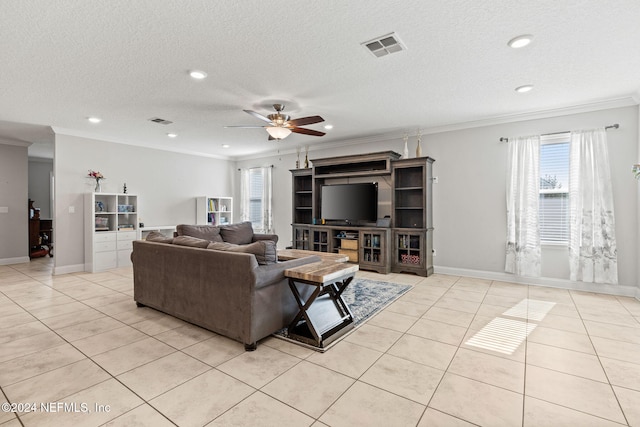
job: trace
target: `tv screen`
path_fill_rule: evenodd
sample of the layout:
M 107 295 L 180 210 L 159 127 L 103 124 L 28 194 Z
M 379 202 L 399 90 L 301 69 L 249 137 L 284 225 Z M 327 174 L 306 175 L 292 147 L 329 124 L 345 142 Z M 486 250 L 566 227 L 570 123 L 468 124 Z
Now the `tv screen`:
M 356 184 L 348 184 L 326 185 L 321 187 L 321 215 L 323 219 L 328 220 L 355 221 L 377 221 L 377 205 L 378 207 L 377 183 L 358 183 Z

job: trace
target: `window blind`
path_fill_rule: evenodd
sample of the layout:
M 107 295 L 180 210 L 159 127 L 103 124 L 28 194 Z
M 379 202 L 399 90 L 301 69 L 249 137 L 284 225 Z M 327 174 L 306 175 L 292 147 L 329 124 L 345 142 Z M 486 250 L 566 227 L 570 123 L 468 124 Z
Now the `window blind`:
M 567 243 L 569 238 L 569 133 L 541 139 L 540 154 L 540 191 L 539 206 L 540 238 L 543 243 Z

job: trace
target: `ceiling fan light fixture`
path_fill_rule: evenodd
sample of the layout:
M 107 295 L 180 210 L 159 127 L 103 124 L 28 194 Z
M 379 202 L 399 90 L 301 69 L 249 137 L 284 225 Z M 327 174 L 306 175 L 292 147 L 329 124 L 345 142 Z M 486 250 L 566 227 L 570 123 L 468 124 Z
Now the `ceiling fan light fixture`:
M 291 134 L 292 133 L 291 129 L 285 128 L 287 127 L 272 126 L 268 126 L 265 128 L 269 135 L 275 139 L 280 140 L 285 138 Z

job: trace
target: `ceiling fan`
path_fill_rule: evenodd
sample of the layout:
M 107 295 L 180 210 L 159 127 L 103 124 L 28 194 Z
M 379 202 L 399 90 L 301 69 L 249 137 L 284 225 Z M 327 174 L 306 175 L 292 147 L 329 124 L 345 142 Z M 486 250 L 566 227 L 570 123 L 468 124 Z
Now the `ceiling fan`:
M 300 126 L 308 125 L 323 122 L 323 118 L 319 116 L 312 116 L 295 119 L 290 119 L 290 115 L 282 114 L 285 105 L 279 104 L 273 104 L 273 108 L 277 113 L 266 116 L 251 110 L 242 110 L 255 117 L 268 123 L 266 126 L 224 126 L 227 128 L 265 128 L 269 135 L 268 140 L 281 140 L 289 136 L 292 132 L 302 134 L 316 136 L 322 136 L 326 133 L 310 129 L 299 127 Z

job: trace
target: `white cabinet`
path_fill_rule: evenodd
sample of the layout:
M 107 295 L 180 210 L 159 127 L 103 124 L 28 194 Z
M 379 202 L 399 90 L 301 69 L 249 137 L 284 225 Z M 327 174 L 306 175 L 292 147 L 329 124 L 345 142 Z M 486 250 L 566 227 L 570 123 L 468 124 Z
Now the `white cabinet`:
M 233 221 L 232 209 L 233 201 L 232 197 L 213 197 L 204 196 L 196 198 L 196 224 L 222 225 L 227 224 L 231 224 Z
M 132 250 L 132 242 L 140 238 L 140 233 L 138 225 L 138 196 L 129 194 L 107 193 L 90 193 L 85 195 L 85 271 L 92 272 L 97 272 L 131 265 L 130 257 Z

